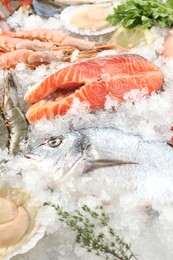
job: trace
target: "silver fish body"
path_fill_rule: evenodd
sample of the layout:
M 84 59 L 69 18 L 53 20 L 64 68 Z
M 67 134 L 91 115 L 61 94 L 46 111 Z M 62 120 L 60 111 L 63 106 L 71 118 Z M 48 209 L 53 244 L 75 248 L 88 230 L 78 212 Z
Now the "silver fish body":
M 99 171 L 103 170 L 107 173 L 110 168 L 117 174 L 124 176 L 128 178 L 136 176 L 143 178 L 147 174 L 153 173 L 157 175 L 158 171 L 162 176 L 171 176 L 171 172 L 173 175 L 173 151 L 172 147 L 166 144 L 155 141 L 144 141 L 141 137 L 123 132 L 117 129 L 109 128 L 87 128 L 89 129 L 84 129 L 67 133 L 62 136 L 50 138 L 34 149 L 26 157 L 34 160 L 39 168 L 48 173 L 56 172 L 60 179 L 65 177 L 73 172 L 78 171 L 81 175 L 90 172 Z

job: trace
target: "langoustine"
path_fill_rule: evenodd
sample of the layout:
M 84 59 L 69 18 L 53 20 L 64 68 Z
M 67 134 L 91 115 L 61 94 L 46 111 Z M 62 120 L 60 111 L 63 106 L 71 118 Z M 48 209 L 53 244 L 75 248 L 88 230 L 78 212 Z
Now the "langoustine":
M 95 58 L 73 64 L 56 72 L 44 79 L 41 83 L 34 86 L 25 94 L 25 101 L 31 104 L 36 103 L 27 110 L 26 116 L 30 123 L 34 123 L 41 119 L 49 119 L 54 117 L 57 115 L 64 115 L 70 108 L 74 98 L 78 98 L 81 102 L 86 101 L 89 103 L 90 109 L 97 109 L 103 107 L 108 96 L 120 102 L 124 100 L 124 95 L 134 89 L 142 90 L 143 88 L 147 88 L 149 95 L 152 91 L 156 91 L 160 89 L 163 83 L 163 76 L 161 71 L 153 64 L 142 57 L 135 55 L 120 55 L 116 56 Z M 50 95 L 53 93 L 52 98 Z M 48 97 L 48 100 L 44 99 Z
M 8 69 L 18 64 L 16 63 L 23 62 L 32 66 L 37 66 L 41 64 L 47 64 L 53 61 L 69 61 L 72 54 L 75 50 L 79 51 L 77 58 L 87 58 L 95 56 L 99 51 L 111 49 L 116 49 L 116 46 L 107 44 L 103 45 L 97 44 L 94 42 L 87 41 L 69 36 L 62 33 L 54 30 L 36 29 L 37 30 L 6 33 L 0 34 L 0 69 Z
M 27 49 L 35 51 L 41 51 L 54 50 L 58 50 L 58 48 L 62 48 L 51 42 L 43 42 L 36 39 L 37 40 L 22 39 L 18 38 L 14 38 L 7 36 L 0 36 L 0 50 L 4 52 L 10 52 L 14 50 L 25 49 Z M 69 46 L 64 46 L 63 48 L 64 50 L 69 49 Z M 72 50 L 76 49 L 74 47 L 70 46 L 70 49 Z
M 12 38 L 16 38 L 32 40 L 37 40 L 45 42 L 52 42 L 56 44 L 57 45 L 68 46 L 72 46 L 77 48 L 80 50 L 89 50 L 97 46 L 96 42 L 87 41 L 85 40 L 74 37 L 72 37 L 59 31 L 46 29 L 34 29 L 36 30 L 25 31 L 13 32 L 9 32 L 1 34 L 2 37 L 7 36 Z
M 0 52 L 0 69 L 4 70 L 7 69 L 13 68 L 19 63 L 25 63 L 26 66 L 34 68 L 40 65 L 45 64 L 45 65 L 49 64 L 53 61 L 58 62 L 62 61 L 65 62 L 70 62 L 73 55 L 73 49 L 72 51 L 70 46 L 69 49 L 64 50 L 58 49 L 60 50 L 38 51 L 34 51 L 26 49 L 16 50 L 9 52 L 5 52 L 7 53 Z M 81 59 L 94 57 L 98 54 L 96 52 L 100 50 L 92 50 L 90 51 L 82 51 L 77 53 L 76 52 L 75 59 Z M 103 49 L 104 51 L 104 47 L 103 45 Z M 100 48 L 101 52 L 102 48 Z
M 11 52 L 3 53 L 0 56 L 0 69 L 9 69 L 16 66 L 18 63 L 22 62 L 31 67 L 35 67 L 42 64 L 48 64 L 53 61 L 69 61 L 72 53 L 70 50 L 65 51 L 61 50 L 55 51 L 35 51 L 22 49 L 20 50 L 15 50 Z

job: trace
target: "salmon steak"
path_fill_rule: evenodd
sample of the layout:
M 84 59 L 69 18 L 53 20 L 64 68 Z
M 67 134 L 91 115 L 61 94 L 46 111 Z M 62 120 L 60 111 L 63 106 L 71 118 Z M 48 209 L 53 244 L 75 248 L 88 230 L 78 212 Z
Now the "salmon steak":
M 99 57 L 78 62 L 61 69 L 47 77 L 40 83 L 35 85 L 29 89 L 24 98 L 26 102 L 32 104 L 25 115 L 30 123 L 35 123 L 39 120 L 51 119 L 58 115 L 64 115 L 70 108 L 73 102 L 74 98 L 78 98 L 81 102 L 86 101 L 88 102 L 91 110 L 102 108 L 104 106 L 107 96 L 120 102 L 124 101 L 124 95 L 134 89 L 141 90 L 145 88 L 149 92 L 145 95 L 149 95 L 154 91 L 159 90 L 163 84 L 163 75 L 159 68 L 149 61 L 142 57 L 137 55 L 120 55 L 105 57 Z

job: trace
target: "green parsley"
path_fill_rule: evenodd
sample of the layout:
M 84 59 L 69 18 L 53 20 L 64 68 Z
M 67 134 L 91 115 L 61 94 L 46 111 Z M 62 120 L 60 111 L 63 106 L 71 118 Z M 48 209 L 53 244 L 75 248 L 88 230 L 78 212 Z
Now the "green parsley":
M 125 28 L 130 29 L 142 24 L 143 28 L 150 28 L 153 26 L 158 25 L 162 27 L 172 27 L 173 25 L 173 0 L 162 1 L 160 0 L 126 0 L 128 1 L 114 8 L 114 14 L 108 16 L 107 19 L 112 25 L 122 24 Z
M 127 260 L 138 260 L 134 254 L 131 250 L 131 247 L 121 239 L 114 229 L 110 226 L 109 221 L 109 217 L 104 211 L 102 206 L 98 206 L 95 210 L 91 210 L 87 205 L 83 205 L 82 210 L 76 210 L 73 212 L 68 212 L 58 205 L 51 204 L 52 203 L 44 203 L 45 206 L 51 206 L 55 209 L 60 221 L 64 222 L 72 231 L 76 232 L 76 237 L 75 241 L 83 248 L 85 248 L 88 252 L 92 252 L 99 256 L 106 258 L 104 259 Z

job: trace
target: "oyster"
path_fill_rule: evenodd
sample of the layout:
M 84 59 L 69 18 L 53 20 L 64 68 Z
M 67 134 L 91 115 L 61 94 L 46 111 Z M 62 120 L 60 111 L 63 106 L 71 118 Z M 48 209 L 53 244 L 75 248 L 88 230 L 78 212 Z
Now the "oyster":
M 24 253 L 36 245 L 37 241 L 43 237 L 45 232 L 45 227 L 40 227 L 37 221 L 37 216 L 38 208 L 31 206 L 30 200 L 30 196 L 20 188 L 12 187 L 9 185 L 5 185 L 4 187 L 0 187 L 0 259 L 10 259 L 13 255 Z
M 113 6 L 109 4 L 105 4 L 99 5 L 101 4 L 97 5 L 83 5 L 66 7 L 62 12 L 60 16 L 60 20 L 62 23 L 69 31 L 83 35 L 99 35 L 109 33 L 115 30 L 116 26 L 111 26 L 107 20 L 106 21 L 107 16 L 111 14 L 113 11 Z

